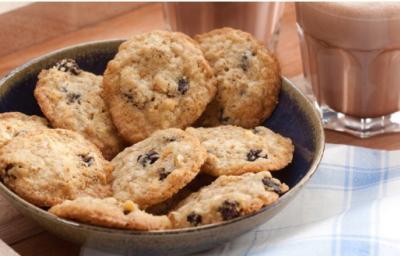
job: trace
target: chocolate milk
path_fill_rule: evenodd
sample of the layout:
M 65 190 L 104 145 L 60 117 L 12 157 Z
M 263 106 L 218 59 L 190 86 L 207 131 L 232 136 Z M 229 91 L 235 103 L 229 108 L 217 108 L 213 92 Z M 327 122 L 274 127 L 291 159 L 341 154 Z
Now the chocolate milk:
M 270 2 L 266 3 L 214 3 L 210 2 L 202 3 L 186 3 L 182 2 L 178 3 L 169 2 L 164 5 L 164 13 L 167 20 L 170 25 L 172 30 L 176 31 L 180 31 L 192 36 L 198 34 L 207 32 L 213 29 L 227 26 L 243 30 L 253 34 L 259 40 L 263 42 L 267 45 L 273 48 L 276 43 L 277 37 L 279 20 L 281 16 L 283 8 L 283 3 Z
M 384 116 L 400 110 L 400 3 L 350 3 L 346 2 L 336 3 L 329 3 L 296 3 L 296 12 L 301 44 L 303 66 L 306 79 L 311 84 L 319 105 L 326 105 L 336 111 L 355 117 L 367 118 Z

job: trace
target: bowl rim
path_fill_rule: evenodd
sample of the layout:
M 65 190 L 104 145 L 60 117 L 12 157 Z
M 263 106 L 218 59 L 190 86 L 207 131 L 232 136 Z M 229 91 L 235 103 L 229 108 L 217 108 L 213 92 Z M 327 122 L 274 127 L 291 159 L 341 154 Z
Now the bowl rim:
M 295 93 L 299 94 L 304 101 L 312 116 L 310 120 L 318 120 L 315 127 L 317 136 L 315 152 L 314 158 L 305 176 L 293 187 L 272 204 L 264 207 L 256 212 L 218 223 L 202 225 L 201 226 L 175 229 L 159 230 L 145 231 L 122 229 L 105 227 L 82 223 L 64 219 L 54 215 L 43 209 L 27 201 L 15 193 L 2 182 L 0 182 L 0 191 L 19 203 L 21 207 L 28 208 L 36 214 L 51 221 L 66 225 L 83 230 L 87 230 L 92 232 L 115 233 L 122 235 L 140 235 L 144 236 L 173 235 L 185 233 L 199 232 L 206 230 L 214 229 L 247 219 L 260 214 L 270 209 L 275 207 L 280 203 L 289 199 L 309 181 L 316 171 L 321 161 L 325 148 L 325 134 L 320 114 L 310 99 L 297 87 L 287 78 L 281 75 L 282 83 L 288 84 Z M 0 87 L 2 87 L 6 81 L 16 74 L 37 63 L 55 55 L 78 48 L 124 42 L 126 39 L 109 39 L 101 40 L 91 41 L 73 45 L 56 50 L 34 58 L 23 64 L 15 68 L 5 75 L 0 80 Z M 10 204 L 14 206 L 11 202 Z

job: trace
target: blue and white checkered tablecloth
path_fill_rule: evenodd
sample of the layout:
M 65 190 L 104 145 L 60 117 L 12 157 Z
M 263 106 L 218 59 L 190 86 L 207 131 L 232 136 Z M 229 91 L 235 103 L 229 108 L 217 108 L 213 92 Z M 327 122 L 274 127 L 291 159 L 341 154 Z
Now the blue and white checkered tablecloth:
M 381 151 L 343 145 L 328 144 L 321 164 L 319 169 L 302 191 L 284 210 L 264 225 L 224 245 L 209 251 L 198 254 L 195 256 L 225 256 L 266 255 L 270 256 L 313 255 L 323 256 L 348 255 L 378 255 L 383 256 L 400 255 L 400 151 Z
M 319 169 L 302 191 L 285 209 L 268 223 L 251 232 L 236 239 L 225 245 L 205 253 L 196 255 L 240 256 L 247 255 L 289 256 L 294 255 L 330 255 L 380 255 L 385 256 L 400 255 L 400 151 L 390 151 L 372 150 L 353 146 L 328 144 L 321 164 Z

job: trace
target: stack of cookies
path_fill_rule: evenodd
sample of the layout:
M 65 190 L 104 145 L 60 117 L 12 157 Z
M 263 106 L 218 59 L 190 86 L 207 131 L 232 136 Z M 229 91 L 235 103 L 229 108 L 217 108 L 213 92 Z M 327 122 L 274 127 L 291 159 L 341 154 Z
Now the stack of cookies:
M 83 70 L 73 59 L 61 59 L 56 65 L 40 72 L 34 95 L 46 119 L 14 112 L 0 114 L 0 178 L 3 183 L 26 200 L 60 217 L 90 224 L 123 229 L 150 230 L 191 227 L 224 221 L 255 212 L 273 203 L 288 190 L 288 186 L 271 176 L 270 171 L 281 170 L 292 161 L 294 147 L 291 140 L 259 125 L 270 116 L 278 102 L 280 86 L 280 70 L 276 58 L 249 34 L 238 30 L 224 28 L 191 38 L 181 33 L 162 31 L 153 31 L 135 36 L 120 45 L 118 53 L 108 64 L 102 77 Z

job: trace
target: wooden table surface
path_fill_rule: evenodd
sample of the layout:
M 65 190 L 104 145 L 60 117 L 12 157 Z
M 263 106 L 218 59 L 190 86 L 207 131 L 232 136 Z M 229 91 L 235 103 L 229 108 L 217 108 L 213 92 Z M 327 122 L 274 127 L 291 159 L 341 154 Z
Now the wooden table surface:
M 87 41 L 116 38 L 126 38 L 133 34 L 154 29 L 161 29 L 165 28 L 162 12 L 162 5 L 158 3 L 118 3 L 112 4 L 100 3 L 60 3 L 56 4 L 46 3 L 36 3 L 11 12 L 0 15 L 0 24 L 2 28 L 0 32 L 0 78 L 14 68 L 38 56 L 63 47 Z M 0 196 L 0 255 L 6 254 L 7 250 L 1 248 L 2 240 L 21 255 L 78 255 L 79 247 L 69 242 L 64 241 L 42 230 L 31 221 L 23 217 L 15 210 Z M 302 74 L 300 51 L 296 32 L 294 6 L 287 2 L 282 19 L 280 36 L 277 53 L 281 64 L 283 75 L 292 78 Z M 336 143 L 349 144 L 382 149 L 400 149 L 400 134 L 389 134 L 362 140 L 352 136 L 331 131 L 326 131 L 327 143 Z

